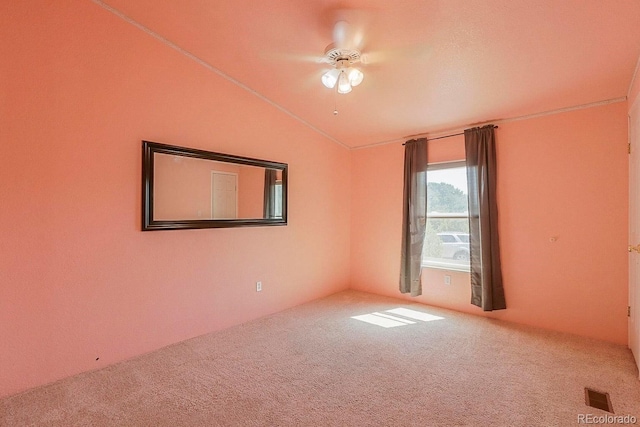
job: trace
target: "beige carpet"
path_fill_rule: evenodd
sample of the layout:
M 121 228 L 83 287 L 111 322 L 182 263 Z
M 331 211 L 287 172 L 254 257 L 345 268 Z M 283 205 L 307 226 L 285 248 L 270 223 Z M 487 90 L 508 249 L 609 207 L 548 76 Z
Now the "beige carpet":
M 249 323 L 180 343 L 138 358 L 0 400 L 0 426 L 428 426 L 575 426 L 580 414 L 605 415 L 603 411 L 584 405 L 584 386 L 610 393 L 615 415 L 632 415 L 640 419 L 640 382 L 630 351 L 625 347 L 558 333 L 554 333 L 353 291 L 347 291 Z M 387 328 L 351 317 L 376 313 L 363 319 L 402 325 Z M 388 312 L 399 307 L 414 310 Z

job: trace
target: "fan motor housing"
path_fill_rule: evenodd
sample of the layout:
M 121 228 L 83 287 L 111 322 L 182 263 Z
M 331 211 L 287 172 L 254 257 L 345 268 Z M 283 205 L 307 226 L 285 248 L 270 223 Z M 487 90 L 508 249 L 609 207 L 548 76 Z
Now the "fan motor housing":
M 358 49 L 353 49 L 337 48 L 333 43 L 326 48 L 325 52 L 325 56 L 328 62 L 334 66 L 340 68 L 344 67 L 360 62 L 361 58 L 361 53 Z

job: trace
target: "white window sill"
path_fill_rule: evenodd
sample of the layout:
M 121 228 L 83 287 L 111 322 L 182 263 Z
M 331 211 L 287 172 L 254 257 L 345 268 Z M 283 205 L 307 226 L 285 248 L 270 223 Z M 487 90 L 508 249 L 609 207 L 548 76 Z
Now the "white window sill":
M 422 268 L 427 268 L 443 270 L 465 272 L 470 272 L 470 266 L 468 261 L 461 261 L 450 259 L 432 258 L 428 258 L 422 261 Z

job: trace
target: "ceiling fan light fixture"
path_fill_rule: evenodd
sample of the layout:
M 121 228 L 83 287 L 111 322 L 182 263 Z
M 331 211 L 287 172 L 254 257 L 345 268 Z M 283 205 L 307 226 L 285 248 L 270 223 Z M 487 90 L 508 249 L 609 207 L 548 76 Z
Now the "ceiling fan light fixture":
M 340 70 L 336 69 L 333 69 L 323 74 L 322 78 L 322 82 L 324 86 L 331 89 L 334 88 L 337 82 L 340 75 Z
M 359 69 L 355 68 L 349 68 L 347 72 L 349 82 L 353 87 L 357 86 L 363 81 L 364 75 Z
M 359 63 L 361 58 L 361 52 L 357 49 L 351 49 L 340 45 L 339 41 L 334 38 L 334 42 L 325 48 L 325 62 L 331 65 L 333 69 L 323 74 L 322 81 L 325 87 L 333 89 L 337 86 L 337 92 L 341 94 L 351 93 L 353 87 L 357 86 L 362 82 L 364 75 L 359 69 L 352 67 L 352 65 Z M 342 34 L 345 30 L 346 23 L 337 23 L 336 28 L 337 34 Z
M 352 86 L 350 82 L 346 72 L 342 71 L 340 71 L 340 73 L 338 81 L 338 88 L 337 90 L 339 94 L 346 94 L 352 91 Z

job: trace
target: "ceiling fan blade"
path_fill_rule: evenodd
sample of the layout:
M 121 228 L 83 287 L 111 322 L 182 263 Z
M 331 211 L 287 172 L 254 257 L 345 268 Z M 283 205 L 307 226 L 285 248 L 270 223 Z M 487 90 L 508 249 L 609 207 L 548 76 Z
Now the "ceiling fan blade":
M 276 52 L 263 52 L 260 56 L 266 60 L 277 61 L 282 61 L 300 63 L 314 63 L 318 64 L 329 63 L 328 59 L 324 56 L 319 55 L 315 54 L 299 53 L 299 54 L 294 53 Z
M 369 9 L 334 9 L 330 11 L 330 17 L 333 27 L 332 37 L 335 47 L 341 49 L 362 49 L 364 44 L 366 31 L 373 16 L 373 10 Z
M 334 25 L 333 32 L 333 41 L 336 48 L 346 48 L 349 41 L 350 35 L 350 24 L 346 21 L 339 21 Z
M 432 46 L 415 46 L 399 47 L 381 50 L 367 51 L 362 54 L 361 62 L 366 65 L 373 65 L 385 62 L 403 62 L 407 61 L 416 62 L 422 62 L 428 60 L 432 54 Z

